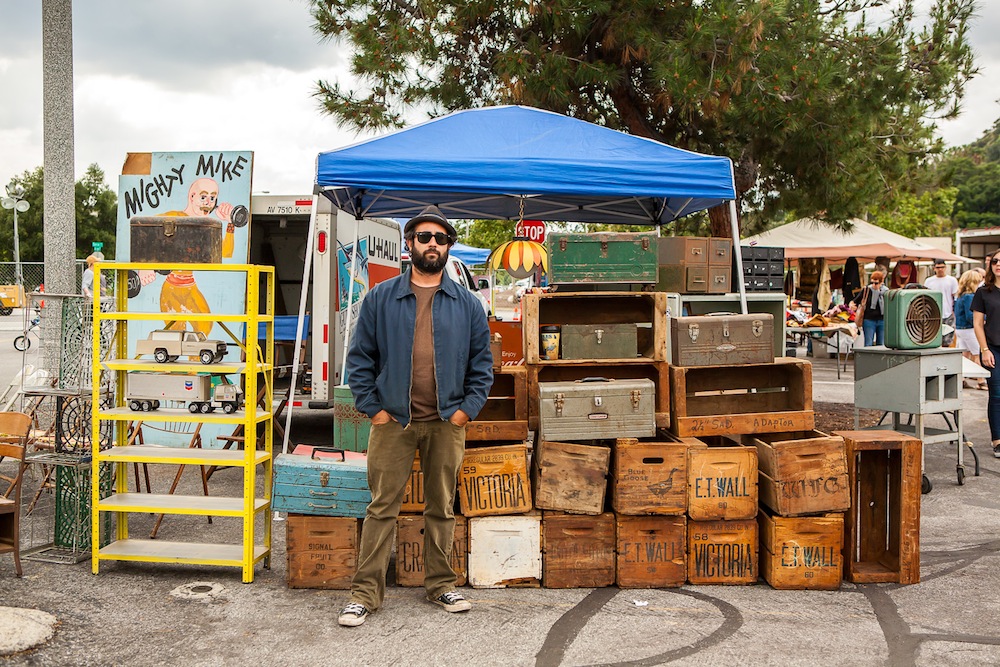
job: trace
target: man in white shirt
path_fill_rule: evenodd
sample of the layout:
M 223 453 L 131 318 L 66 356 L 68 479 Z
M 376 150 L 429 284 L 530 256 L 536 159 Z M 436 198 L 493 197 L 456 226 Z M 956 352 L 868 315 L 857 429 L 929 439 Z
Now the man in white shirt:
M 958 280 L 950 275 L 946 275 L 946 265 L 944 260 L 939 259 L 934 262 L 934 275 L 927 278 L 924 285 L 929 289 L 938 291 L 942 293 L 942 323 L 952 327 L 952 332 L 943 338 L 943 346 L 950 346 L 954 337 L 954 332 L 955 319 L 953 306 L 959 290 Z

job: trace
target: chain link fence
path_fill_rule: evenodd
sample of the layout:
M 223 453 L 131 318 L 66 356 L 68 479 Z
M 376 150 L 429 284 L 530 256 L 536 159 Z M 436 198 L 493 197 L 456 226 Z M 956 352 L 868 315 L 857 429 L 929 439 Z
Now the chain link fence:
M 25 293 L 37 291 L 44 282 L 44 262 L 21 262 L 21 268 Z M 16 271 L 14 262 L 0 262 L 0 285 L 15 284 Z M 78 259 L 74 270 L 75 280 L 75 293 L 81 293 L 82 277 L 86 267 L 86 260 Z M 109 281 L 113 281 L 114 273 L 105 273 Z

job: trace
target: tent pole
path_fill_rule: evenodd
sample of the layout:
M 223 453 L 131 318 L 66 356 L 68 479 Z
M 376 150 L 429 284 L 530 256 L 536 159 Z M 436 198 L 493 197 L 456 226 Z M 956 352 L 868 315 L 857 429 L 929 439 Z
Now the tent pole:
M 360 217 L 356 217 L 355 220 L 351 267 L 349 273 L 349 286 L 347 298 L 347 311 L 345 315 L 345 323 L 344 342 L 342 354 L 340 379 L 342 384 L 346 384 L 346 360 L 349 347 L 352 319 L 354 282 L 357 270 L 357 264 L 359 248 Z
M 741 314 L 748 314 L 748 308 L 744 280 L 744 274 L 738 224 L 736 203 L 734 199 L 729 202 L 732 238 L 733 238 L 733 250 L 737 268 L 736 275 L 738 283 L 738 291 L 740 296 Z

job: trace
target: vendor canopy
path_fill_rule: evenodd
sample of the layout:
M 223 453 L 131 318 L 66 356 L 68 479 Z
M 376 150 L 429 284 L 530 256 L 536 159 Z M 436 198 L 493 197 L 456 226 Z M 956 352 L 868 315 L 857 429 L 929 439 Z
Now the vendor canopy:
M 529 219 L 659 225 L 735 198 L 732 164 L 728 158 L 701 155 L 547 111 L 521 106 L 505 106 L 459 111 L 413 127 L 318 155 L 316 188 L 340 207 L 358 217 L 381 216 L 407 218 L 434 203 L 449 217 L 464 219 Z
M 859 259 L 873 259 L 884 256 L 893 259 L 943 259 L 950 262 L 968 262 L 972 260 L 921 243 L 859 219 L 852 219 L 852 231 L 845 231 L 811 218 L 804 218 L 742 240 L 742 245 L 776 246 L 785 248 L 785 259 L 814 258 L 824 258 L 828 260 L 844 260 L 851 257 Z

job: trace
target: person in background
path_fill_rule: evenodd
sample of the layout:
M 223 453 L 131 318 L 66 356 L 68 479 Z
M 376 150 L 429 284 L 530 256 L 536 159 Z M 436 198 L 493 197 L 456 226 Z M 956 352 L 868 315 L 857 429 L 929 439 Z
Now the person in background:
M 94 288 L 94 264 L 104 259 L 103 254 L 99 255 L 95 253 L 90 255 L 86 258 L 87 267 L 82 278 L 82 294 L 88 298 L 93 296 Z M 106 276 L 102 273 L 100 281 L 100 295 L 104 297 L 107 293 L 107 287 Z
M 927 278 L 924 282 L 926 288 L 942 292 L 942 324 L 955 328 L 954 302 L 959 292 L 959 282 L 952 276 L 946 274 L 947 265 L 941 258 L 934 261 L 934 275 Z M 942 345 L 945 347 L 951 347 L 954 337 L 954 332 L 944 335 Z
M 972 300 L 973 326 L 981 351 L 980 357 L 982 366 L 992 371 L 988 381 L 988 393 L 987 414 L 994 456 L 1000 459 L 1000 372 L 996 366 L 997 357 L 1000 353 L 1000 286 L 997 279 L 1000 274 L 1000 259 L 995 252 L 989 263 L 985 284 L 977 290 Z
M 958 348 L 961 349 L 964 357 L 978 364 L 980 353 L 980 347 L 973 326 L 973 313 L 971 308 L 974 295 L 981 283 L 980 273 L 973 268 L 963 273 L 958 281 L 959 287 L 959 295 L 954 304 L 955 324 L 955 334 Z M 985 379 L 980 378 L 977 383 L 978 388 L 986 391 L 987 385 Z
M 870 278 L 870 284 L 864 288 L 854 300 L 858 305 L 858 315 L 855 321 L 860 317 L 862 330 L 864 333 L 864 346 L 882 345 L 884 341 L 884 322 L 885 294 L 889 291 L 884 283 L 885 273 L 881 271 L 874 271 Z

